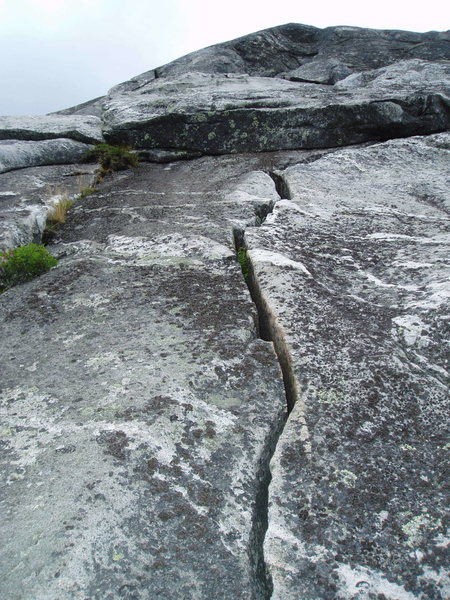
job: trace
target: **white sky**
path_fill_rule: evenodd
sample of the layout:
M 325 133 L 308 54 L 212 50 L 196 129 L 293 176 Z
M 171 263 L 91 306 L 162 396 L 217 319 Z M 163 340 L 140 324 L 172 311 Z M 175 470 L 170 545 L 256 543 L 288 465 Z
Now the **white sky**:
M 189 52 L 259 30 L 289 22 L 295 22 L 322 27 L 342 25 L 417 31 L 450 29 L 450 0 L 270 0 L 227 0 L 220 2 L 203 0 L 0 0 L 0 114 L 40 114 L 68 107 L 105 94 L 110 87 L 135 75 L 166 63 Z

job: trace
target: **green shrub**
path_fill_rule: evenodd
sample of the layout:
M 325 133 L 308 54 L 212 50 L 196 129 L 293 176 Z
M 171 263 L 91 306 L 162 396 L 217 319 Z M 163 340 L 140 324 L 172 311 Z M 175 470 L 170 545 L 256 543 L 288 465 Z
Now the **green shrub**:
M 86 153 L 83 159 L 86 162 L 99 162 L 103 170 L 108 172 L 113 171 L 125 170 L 131 167 L 137 166 L 138 162 L 137 154 L 133 152 L 127 147 L 113 146 L 106 144 L 98 144 Z
M 43 245 L 33 244 L 25 245 L 5 252 L 0 252 L 0 291 L 3 291 L 13 286 L 31 279 L 47 271 L 57 264 L 57 260 L 50 254 Z

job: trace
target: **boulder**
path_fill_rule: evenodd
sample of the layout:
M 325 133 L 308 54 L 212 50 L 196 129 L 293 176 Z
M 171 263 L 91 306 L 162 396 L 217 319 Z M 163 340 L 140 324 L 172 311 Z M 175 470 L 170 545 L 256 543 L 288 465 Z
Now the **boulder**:
M 412 59 L 356 75 L 351 75 L 334 86 L 306 83 L 278 78 L 191 72 L 172 77 L 154 79 L 138 88 L 111 94 L 104 104 L 104 135 L 109 143 L 126 144 L 139 148 L 157 148 L 214 154 L 306 148 L 323 148 L 446 130 L 450 125 L 450 67 L 446 61 L 434 62 Z
M 0 174 L 13 170 L 36 166 L 52 165 L 77 163 L 92 146 L 87 144 L 69 139 L 51 139 L 39 141 L 0 140 Z
M 89 144 L 95 144 L 104 141 L 101 131 L 101 122 L 99 117 L 88 115 L 55 115 L 23 116 L 0 116 L 0 140 L 44 140 L 66 138 Z
M 276 600 L 384 598 L 447 598 L 450 590 L 443 566 L 446 533 L 444 468 L 449 411 L 447 346 L 450 275 L 448 260 L 450 198 L 448 184 L 449 133 L 427 137 L 392 141 L 360 149 L 344 149 L 307 164 L 299 164 L 277 174 L 284 181 L 284 197 L 261 227 L 246 230 L 245 238 L 253 270 L 254 295 L 264 316 L 266 329 L 275 341 L 291 392 L 291 413 L 272 459 L 268 529 L 263 550 Z

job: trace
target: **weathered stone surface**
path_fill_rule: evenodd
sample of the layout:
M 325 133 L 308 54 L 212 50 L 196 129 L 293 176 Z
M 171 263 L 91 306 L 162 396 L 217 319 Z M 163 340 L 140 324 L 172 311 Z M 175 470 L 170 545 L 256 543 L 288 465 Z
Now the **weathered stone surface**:
M 0 294 L 0 458 L 5 485 L 0 499 L 2 552 L 0 597 L 10 600 L 213 600 L 442 600 L 448 597 L 443 464 L 449 449 L 444 437 L 448 414 L 449 180 L 450 134 L 424 135 L 449 128 L 449 33 L 386 32 L 344 27 L 320 29 L 290 24 L 205 49 L 114 87 L 108 95 L 35 122 L 8 120 L 8 135 L 72 135 L 71 122 L 97 127 L 99 121 L 82 115 L 102 115 L 107 140 L 137 146 L 143 159 L 160 162 L 106 177 L 96 193 L 76 203 L 50 249 L 60 260 L 59 265 L 38 279 Z M 28 168 L 0 175 L 0 249 L 38 240 L 48 205 L 90 183 L 94 167 L 71 165 Z M 74 139 L 0 140 L 0 172 L 36 165 L 77 162 L 89 146 Z M 250 290 L 259 310 L 257 315 L 235 259 L 235 249 L 248 245 Z M 371 142 L 416 134 L 424 136 L 375 144 Z M 207 153 L 229 155 L 181 160 Z M 323 148 L 258 153 L 276 149 Z M 359 143 L 351 149 L 330 148 Z M 286 405 L 293 409 L 286 424 Z
M 168 64 L 140 76 L 140 83 L 153 77 L 173 77 L 189 72 L 222 73 L 246 73 L 252 75 L 269 77 L 288 76 L 302 66 L 320 64 L 330 60 L 337 61 L 352 72 L 378 68 L 397 61 L 418 58 L 432 61 L 450 58 L 450 32 L 434 32 L 420 33 L 390 30 L 378 30 L 344 26 L 330 27 L 323 29 L 295 23 L 292 23 L 260 31 L 234 40 L 212 46 L 187 55 Z
M 50 139 L 52 140 L 34 141 L 8 140 L 0 140 L 0 174 L 13 170 L 36 166 L 77 163 L 90 148 L 90 146 L 81 142 L 68 139 Z
M 13 600 L 62 600 L 76 597 L 93 599 L 264 598 L 258 558 L 260 526 L 258 495 L 265 477 L 268 457 L 286 410 L 283 385 L 271 345 L 256 338 L 254 310 L 234 256 L 232 228 L 254 222 L 260 203 L 271 204 L 277 197 L 271 178 L 261 171 L 246 173 L 251 165 L 269 160 L 265 155 L 245 161 L 223 157 L 168 165 L 141 166 L 133 173 L 119 173 L 77 205 L 53 250 L 60 258 L 59 266 L 37 279 L 0 295 L 2 334 L 2 466 L 7 485 L 1 501 L 3 558 L 0 596 Z M 233 192 L 240 181 L 247 192 Z
M 99 117 L 91 115 L 72 115 L 52 114 L 54 115 L 26 116 L 0 116 L 0 140 L 46 140 L 51 139 L 66 138 L 90 144 L 93 144 L 104 141 L 101 130 L 101 122 Z
M 49 208 L 58 202 L 63 198 L 72 199 L 77 196 L 82 188 L 93 185 L 96 165 L 80 165 L 36 167 L 0 174 L 0 250 L 5 250 L 32 243 L 40 243 L 47 215 Z
M 213 154 L 305 148 L 321 148 L 410 135 L 438 132 L 450 128 L 450 65 L 444 61 L 434 63 L 414 58 L 358 75 L 351 75 L 333 87 L 275 78 L 240 75 L 223 75 L 189 72 L 173 78 L 158 78 L 129 91 L 111 94 L 105 102 L 104 121 L 104 135 L 108 142 L 129 144 L 139 148 L 161 148 L 203 152 Z
M 288 72 L 285 77 L 293 81 L 300 81 L 330 85 L 332 85 L 353 73 L 352 69 L 335 58 L 329 58 L 322 60 L 316 60 L 301 66 Z
M 96 116 L 101 117 L 102 112 L 103 108 L 103 101 L 106 96 L 102 96 L 83 103 L 69 108 L 49 113 L 51 115 L 92 115 Z
M 450 291 L 448 257 L 450 196 L 448 176 L 450 133 L 426 137 L 392 141 L 362 149 L 346 149 L 281 172 L 285 194 L 261 228 L 248 229 L 245 236 L 259 289 L 271 323 L 285 347 L 288 365 L 301 393 L 282 434 L 271 465 L 273 479 L 270 486 L 269 525 L 265 543 L 265 559 L 274 584 L 273 600 L 360 599 L 445 599 L 450 593 L 445 569 L 448 528 L 445 497 L 445 463 L 448 452 L 448 315 Z

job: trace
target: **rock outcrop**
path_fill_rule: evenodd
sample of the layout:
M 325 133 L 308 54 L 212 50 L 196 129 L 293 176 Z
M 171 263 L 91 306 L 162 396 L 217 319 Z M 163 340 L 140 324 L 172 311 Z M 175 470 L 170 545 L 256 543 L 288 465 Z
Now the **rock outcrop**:
M 38 141 L 5 140 L 0 142 L 0 174 L 19 169 L 38 166 L 64 164 L 69 164 L 79 162 L 89 149 L 89 145 L 69 139 L 62 139 L 54 139 Z
M 334 86 L 307 83 L 282 79 L 235 74 L 217 74 L 190 72 L 171 78 L 160 78 L 133 90 L 111 95 L 106 101 L 103 115 L 105 139 L 114 144 L 126 143 L 139 148 L 163 147 L 176 150 L 199 151 L 215 154 L 286 149 L 333 147 L 389 138 L 442 131 L 450 127 L 450 64 L 444 61 L 435 63 L 414 59 L 348 77 Z
M 79 195 L 80 191 L 94 184 L 96 165 L 72 164 L 29 168 L 5 173 L 0 176 L 0 249 L 10 249 L 30 243 L 40 243 L 45 226 L 47 214 L 52 207 L 63 199 L 73 200 Z
M 93 181 L 95 166 L 77 164 L 84 151 L 100 140 L 135 146 L 144 162 L 133 170 L 108 175 L 93 194 L 77 200 L 49 249 L 59 260 L 58 266 L 36 279 L 1 293 L 0 457 L 3 475 L 1 542 L 3 554 L 0 596 L 9 600 L 190 600 L 445 600 L 449 595 L 444 463 L 448 454 L 448 316 L 450 289 L 448 268 L 450 119 L 449 32 L 418 33 L 338 27 L 323 30 L 292 23 L 207 48 L 117 85 L 108 95 L 45 117 L 0 118 L 0 250 L 39 240 L 47 209 L 62 197 L 72 197 Z
M 89 144 L 95 144 L 103 141 L 100 118 L 89 115 L 85 116 L 73 115 L 49 115 L 45 116 L 28 116 L 0 117 L 0 140 L 8 139 L 23 140 L 45 140 L 62 138 L 66 138 Z

